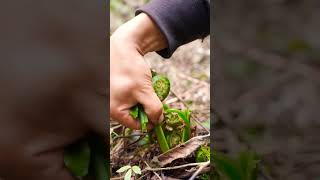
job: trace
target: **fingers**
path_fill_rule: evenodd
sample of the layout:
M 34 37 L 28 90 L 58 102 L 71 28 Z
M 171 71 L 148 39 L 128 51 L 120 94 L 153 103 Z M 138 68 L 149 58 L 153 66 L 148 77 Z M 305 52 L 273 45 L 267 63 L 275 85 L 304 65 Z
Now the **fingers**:
M 142 104 L 144 108 L 144 110 L 152 124 L 159 124 L 163 119 L 163 106 L 161 102 L 154 91 L 151 85 L 150 86 L 143 94 L 143 96 L 141 95 L 137 97 L 138 102 Z
M 132 118 L 130 114 L 130 111 L 128 110 L 123 110 L 125 111 L 120 111 L 116 112 L 115 117 L 114 115 L 114 119 L 120 123 L 121 124 L 128 128 L 139 130 L 140 128 L 140 123 L 139 121 Z
M 150 131 L 154 128 L 154 126 L 150 121 L 147 125 L 147 130 Z

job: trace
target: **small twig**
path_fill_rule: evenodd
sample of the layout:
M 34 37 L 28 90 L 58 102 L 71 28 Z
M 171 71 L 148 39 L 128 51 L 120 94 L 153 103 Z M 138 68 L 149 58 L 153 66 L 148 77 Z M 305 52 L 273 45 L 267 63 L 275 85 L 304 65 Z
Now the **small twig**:
M 129 138 L 137 136 L 143 136 L 147 134 L 145 133 L 138 133 L 140 134 L 135 134 L 124 136 L 118 136 L 113 139 L 122 138 Z
M 191 163 L 178 166 L 169 167 L 163 168 L 147 168 L 142 171 L 160 171 L 167 170 L 180 169 L 185 167 L 196 166 L 202 165 L 208 162 L 202 162 L 200 163 Z
M 116 125 L 116 126 L 109 128 L 113 131 L 115 129 L 117 129 L 123 126 L 121 125 Z
M 207 162 L 199 167 L 199 169 L 192 175 L 193 176 L 189 178 L 189 180 L 193 180 L 199 175 L 203 168 L 208 167 L 206 166 L 210 165 L 210 161 Z
M 114 146 L 114 149 L 113 147 L 111 151 L 110 152 L 111 157 L 112 156 L 116 153 L 119 153 L 117 152 L 121 149 L 121 145 L 122 147 L 124 143 L 123 140 L 124 139 L 120 139 L 118 143 Z
M 125 176 L 122 176 L 118 177 L 110 178 L 110 180 L 120 180 L 124 179 Z
M 157 172 L 153 171 L 152 172 L 160 179 L 158 180 L 162 180 L 162 179 Z M 146 167 L 151 168 L 147 163 L 145 160 L 144 163 L 148 166 Z
M 186 75 L 182 73 L 178 73 L 178 77 L 179 75 L 180 77 L 196 83 L 202 84 L 206 86 L 210 86 L 210 84 L 208 82 L 200 80 L 196 78 Z
M 170 104 L 175 102 L 179 100 L 177 97 L 176 97 L 169 99 L 164 102 L 169 105 Z

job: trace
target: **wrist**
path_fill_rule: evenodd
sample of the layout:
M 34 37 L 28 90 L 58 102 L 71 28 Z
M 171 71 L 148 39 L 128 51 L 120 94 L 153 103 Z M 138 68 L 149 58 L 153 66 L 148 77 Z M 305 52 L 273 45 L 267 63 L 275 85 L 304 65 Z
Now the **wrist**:
M 121 39 L 125 42 L 131 44 L 139 51 L 141 55 L 144 55 L 149 52 L 158 51 L 163 49 L 167 47 L 167 44 L 166 39 L 162 32 L 161 32 L 159 28 L 151 19 L 147 14 L 143 13 L 140 14 L 118 28 L 112 36 L 114 36 Z

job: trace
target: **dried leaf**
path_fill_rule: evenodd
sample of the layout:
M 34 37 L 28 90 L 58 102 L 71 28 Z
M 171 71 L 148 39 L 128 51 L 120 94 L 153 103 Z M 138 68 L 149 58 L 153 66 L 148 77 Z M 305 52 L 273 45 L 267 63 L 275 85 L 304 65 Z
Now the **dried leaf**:
M 180 145 L 156 157 L 152 160 L 152 165 L 157 166 L 163 167 L 175 160 L 178 159 L 184 158 L 188 156 L 199 148 L 200 146 L 206 144 L 209 139 L 210 135 L 207 135 L 203 136 L 197 136 L 192 138 L 188 141 L 187 142 Z
M 130 115 L 135 119 L 137 119 L 139 114 L 139 106 L 134 106 L 130 111 Z

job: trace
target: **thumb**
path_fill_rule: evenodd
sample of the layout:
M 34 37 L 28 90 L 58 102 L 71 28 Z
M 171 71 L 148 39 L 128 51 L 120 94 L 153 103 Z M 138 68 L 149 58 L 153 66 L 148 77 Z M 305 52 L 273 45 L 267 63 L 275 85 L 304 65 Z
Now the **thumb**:
M 151 85 L 150 88 L 146 89 L 148 90 L 144 92 L 143 96 L 139 96 L 137 99 L 138 102 L 143 105 L 144 110 L 147 115 L 149 120 L 154 124 L 159 124 L 163 119 L 163 107 L 162 103 L 154 91 Z

